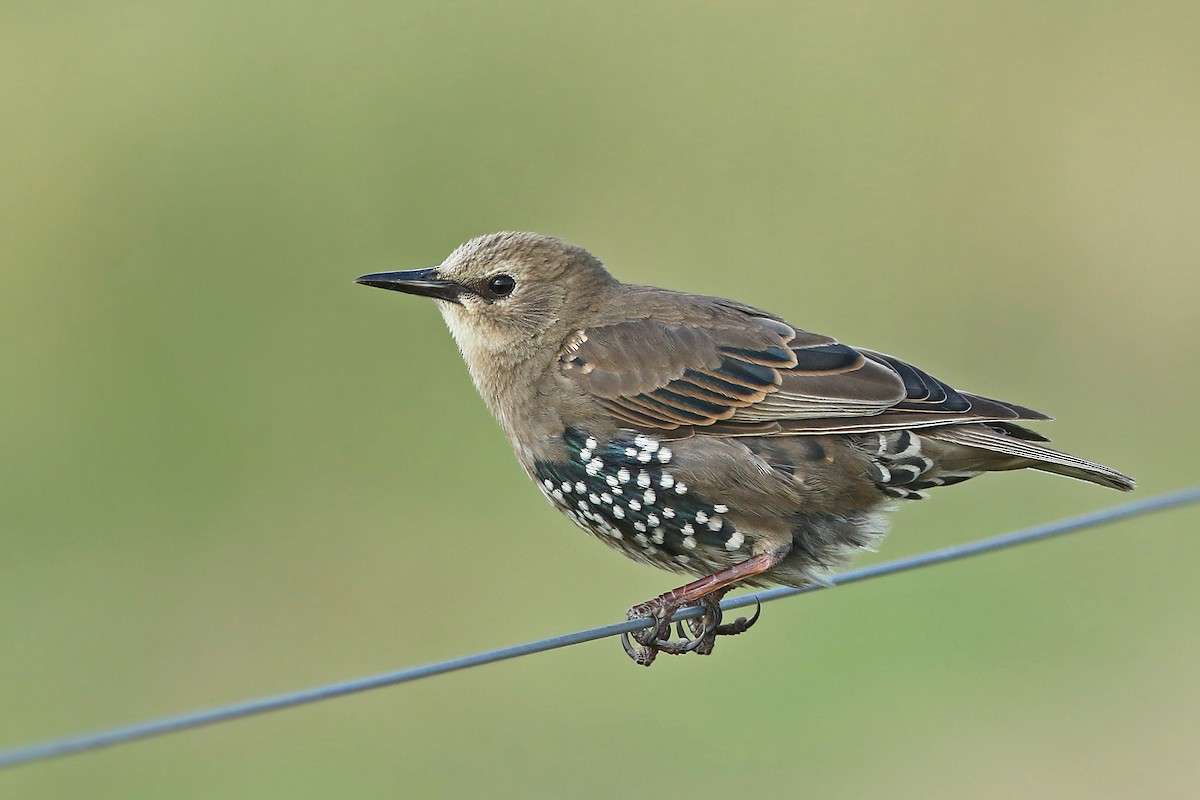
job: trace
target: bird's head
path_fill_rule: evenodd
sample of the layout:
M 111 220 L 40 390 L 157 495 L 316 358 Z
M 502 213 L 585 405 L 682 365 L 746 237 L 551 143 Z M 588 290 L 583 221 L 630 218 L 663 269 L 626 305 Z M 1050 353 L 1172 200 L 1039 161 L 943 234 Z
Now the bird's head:
M 597 259 L 584 250 L 555 238 L 531 233 L 503 232 L 479 237 L 459 246 L 437 267 L 364 275 L 356 280 L 360 284 L 434 298 L 474 374 L 483 360 L 503 366 L 530 360 L 540 353 L 557 354 L 557 347 L 573 329 L 570 325 L 606 301 L 606 293 L 618 284 Z

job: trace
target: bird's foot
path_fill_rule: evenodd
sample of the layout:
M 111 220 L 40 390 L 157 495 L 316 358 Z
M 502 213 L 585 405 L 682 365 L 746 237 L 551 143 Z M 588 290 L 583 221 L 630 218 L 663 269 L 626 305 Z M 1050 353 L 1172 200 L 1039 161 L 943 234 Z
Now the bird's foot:
M 693 652 L 703 655 L 711 654 L 718 636 L 740 634 L 755 624 L 761 612 L 761 604 L 751 618 L 740 617 L 731 623 L 724 624 L 720 601 L 725 591 L 711 593 L 689 603 L 672 602 L 664 596 L 632 607 L 627 614 L 629 620 L 649 618 L 656 622 L 653 626 L 622 635 L 622 643 L 628 655 L 639 665 L 650 666 L 659 652 L 675 655 Z M 676 622 L 675 627 L 678 639 L 671 640 L 671 620 L 678 609 L 697 606 L 704 611 L 700 616 Z M 691 634 L 690 638 L 684 630 L 685 621 Z
M 679 655 L 698 649 L 704 644 L 705 636 L 699 635 L 693 639 L 686 638 L 681 631 L 679 640 L 671 640 L 672 629 L 671 620 L 676 611 L 689 604 L 657 603 L 655 600 L 632 607 L 628 612 L 627 618 L 632 620 L 650 618 L 655 622 L 653 626 L 622 634 L 622 643 L 628 655 L 639 665 L 650 666 L 659 652 L 675 655 Z M 699 622 L 702 620 L 692 620 L 689 622 Z
M 685 620 L 694 638 L 703 639 L 705 643 L 695 648 L 695 652 L 704 655 L 711 653 L 716 637 L 738 635 L 748 630 L 757 622 L 761 614 L 761 604 L 756 600 L 756 610 L 750 618 L 739 617 L 730 623 L 722 623 L 723 612 L 720 606 L 720 598 L 710 595 L 695 604 L 705 608 L 705 615 Z M 679 637 L 684 639 L 683 621 L 678 621 L 676 627 Z

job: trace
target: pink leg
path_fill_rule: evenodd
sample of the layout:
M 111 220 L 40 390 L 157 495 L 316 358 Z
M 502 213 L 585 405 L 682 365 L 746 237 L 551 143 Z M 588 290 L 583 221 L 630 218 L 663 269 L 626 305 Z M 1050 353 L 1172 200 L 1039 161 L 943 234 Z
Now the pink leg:
M 665 593 L 649 601 L 633 606 L 628 613 L 628 619 L 650 618 L 657 621 L 654 627 L 633 632 L 632 637 L 640 646 L 631 645 L 628 635 L 623 637 L 626 651 L 637 664 L 650 666 L 658 652 L 678 654 L 694 651 L 701 654 L 710 654 L 717 635 L 730 635 L 743 632 L 757 619 L 757 613 L 751 621 L 740 619 L 733 624 L 722 626 L 719 602 L 722 596 L 738 582 L 765 572 L 778 565 L 790 551 L 789 547 L 761 554 Z M 677 610 L 686 605 L 702 605 L 706 615 L 690 624 L 697 639 L 670 641 L 670 620 Z

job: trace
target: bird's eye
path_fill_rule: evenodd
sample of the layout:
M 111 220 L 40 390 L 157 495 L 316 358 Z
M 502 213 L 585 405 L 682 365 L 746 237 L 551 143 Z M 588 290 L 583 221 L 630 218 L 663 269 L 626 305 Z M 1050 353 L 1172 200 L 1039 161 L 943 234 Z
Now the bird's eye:
M 505 274 L 500 274 L 491 278 L 488 282 L 488 287 L 491 292 L 497 296 L 502 297 L 510 295 L 514 290 L 516 286 L 516 281 L 512 276 Z

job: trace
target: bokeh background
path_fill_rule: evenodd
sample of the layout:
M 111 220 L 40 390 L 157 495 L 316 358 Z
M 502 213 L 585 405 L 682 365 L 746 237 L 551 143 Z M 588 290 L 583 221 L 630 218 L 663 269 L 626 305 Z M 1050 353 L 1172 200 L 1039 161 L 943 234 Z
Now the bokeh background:
M 675 581 L 597 545 L 555 514 L 524 478 L 477 395 L 432 304 L 353 285 L 361 272 L 434 264 L 463 239 L 502 228 L 550 232 L 593 249 L 620 278 L 733 297 L 780 312 L 805 327 L 909 358 L 963 388 L 1015 400 L 1060 416 L 1044 428 L 1063 447 L 1133 472 L 1145 497 L 1196 482 L 1200 234 L 1200 7 L 1193 3 L 339 3 L 107 1 L 0 4 L 0 620 L 0 747 L 370 674 L 607 622 Z M 33 798 L 602 797 L 1188 797 L 1200 782 L 1196 510 L 1142 518 L 1051 543 L 770 605 L 753 635 L 724 643 L 712 658 L 664 658 L 649 671 L 633 667 L 613 640 L 0 774 L 0 796 Z M 1116 504 L 1129 498 L 1048 475 L 982 478 L 901 510 L 878 561 Z

